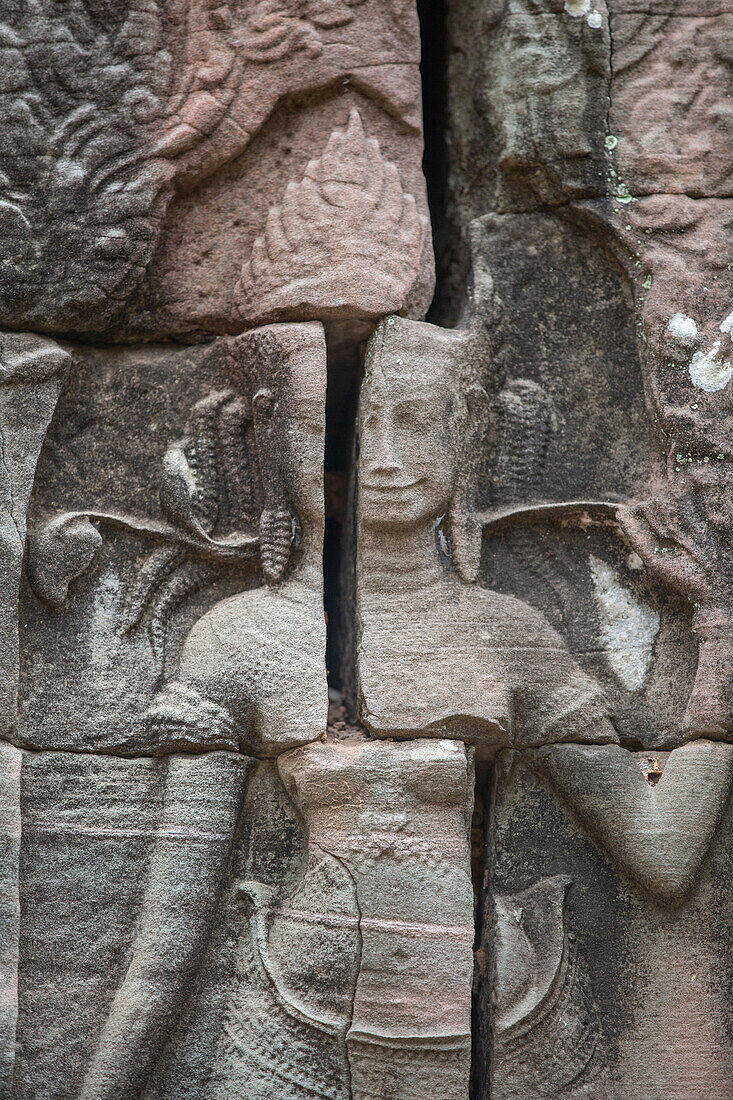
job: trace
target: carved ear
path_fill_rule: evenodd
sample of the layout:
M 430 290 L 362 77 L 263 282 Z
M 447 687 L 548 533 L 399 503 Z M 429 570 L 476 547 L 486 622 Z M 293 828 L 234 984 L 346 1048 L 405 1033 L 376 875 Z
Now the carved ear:
M 447 532 L 454 564 L 462 580 L 469 584 L 476 581 L 480 564 L 482 539 L 482 524 L 478 516 L 476 506 L 477 475 L 480 468 L 484 443 L 490 415 L 490 404 L 487 394 L 481 386 L 474 384 L 467 388 L 464 395 L 467 412 L 466 421 L 459 429 L 457 472 L 453 496 L 446 522 Z
M 447 532 L 454 564 L 462 580 L 467 583 L 474 583 L 477 578 L 480 563 L 482 535 L 482 528 L 475 516 L 471 516 L 461 509 L 459 503 L 454 500 L 447 518 Z

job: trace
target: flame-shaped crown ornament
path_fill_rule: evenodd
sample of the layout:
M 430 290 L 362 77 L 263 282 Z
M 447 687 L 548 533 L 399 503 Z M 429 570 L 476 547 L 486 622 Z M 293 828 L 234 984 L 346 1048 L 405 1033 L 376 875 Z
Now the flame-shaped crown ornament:
M 414 196 L 404 193 L 397 168 L 383 157 L 377 140 L 366 136 L 359 113 L 352 109 L 346 130 L 334 130 L 321 157 L 309 162 L 302 181 L 288 183 L 281 205 L 270 208 L 264 232 L 256 239 L 235 291 L 241 314 L 256 322 L 284 319 L 347 317 L 375 317 L 405 310 L 411 290 L 420 274 L 421 257 L 428 230 L 427 219 L 417 211 Z

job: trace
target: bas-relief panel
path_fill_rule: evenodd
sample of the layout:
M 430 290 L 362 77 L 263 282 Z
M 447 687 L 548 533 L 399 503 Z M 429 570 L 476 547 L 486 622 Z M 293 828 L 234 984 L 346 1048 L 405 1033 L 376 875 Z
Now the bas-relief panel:
M 247 779 L 255 755 L 264 758 L 318 737 L 326 725 L 325 627 L 322 609 L 323 449 L 326 374 L 324 330 L 314 324 L 275 326 L 192 349 L 56 349 L 53 365 L 67 368 L 47 411 L 48 433 L 42 450 L 20 418 L 4 436 L 33 470 L 40 450 L 37 487 L 28 516 L 27 577 L 21 599 L 21 700 L 10 737 L 23 751 L 8 746 L 2 775 L 7 814 L 3 876 L 11 974 L 3 1038 L 13 1096 L 139 1096 L 181 1015 L 216 919 L 218 901 L 240 830 Z M 37 354 L 37 372 L 43 387 L 48 365 Z M 3 602 L 13 607 L 12 575 Z M 282 873 L 292 857 L 286 845 Z
M 341 1100 L 465 1100 L 540 1097 L 721 1097 L 731 1095 L 728 853 L 731 781 L 727 489 L 727 302 L 722 260 L 708 257 L 710 233 L 725 252 L 727 217 L 709 96 L 694 98 L 694 118 L 661 153 L 639 145 L 627 116 L 661 68 L 711 54 L 723 78 L 726 66 L 708 19 L 654 19 L 625 6 L 538 0 L 465 7 L 451 31 L 479 20 L 453 112 L 452 213 L 471 248 L 473 286 L 456 330 L 421 322 L 432 286 L 432 254 L 422 178 L 416 12 L 377 4 L 251 5 L 136 0 L 113 12 L 95 3 L 44 4 L 10 4 L 2 26 L 7 117 L 0 227 L 11 261 L 0 278 L 0 308 L 6 324 L 66 333 L 69 343 L 11 334 L 2 341 L 3 746 L 0 756 L 0 1095 L 30 1098 L 326 1097 Z M 344 589 L 353 603 L 350 717 L 328 721 L 322 574 L 326 337 L 332 373 L 376 327 L 365 349 Z M 663 193 L 695 132 L 705 134 L 704 198 Z M 667 120 L 687 111 L 700 74 L 692 65 L 663 102 Z M 208 334 L 209 343 L 90 346 L 78 335 L 130 339 Z
M 367 349 L 356 486 L 357 565 L 355 706 L 375 737 L 457 736 L 474 745 L 479 764 L 495 760 L 487 813 L 483 932 L 476 958 L 478 1095 L 495 1097 L 594 1096 L 729 1095 L 731 1049 L 724 1032 L 730 1008 L 718 969 L 680 962 L 673 972 L 663 961 L 689 934 L 721 863 L 725 868 L 733 746 L 726 742 L 728 666 L 701 644 L 689 646 L 690 606 L 671 601 L 661 581 L 680 555 L 657 567 L 642 534 L 644 517 L 653 521 L 662 504 L 637 502 L 662 466 L 652 431 L 644 430 L 642 376 L 635 361 L 618 360 L 619 379 L 587 380 L 591 419 L 613 396 L 598 393 L 598 385 L 623 388 L 629 411 L 612 438 L 613 451 L 638 458 L 624 469 L 597 452 L 597 433 L 583 430 L 584 408 L 575 401 L 563 409 L 563 383 L 578 385 L 574 361 L 554 360 L 555 377 L 515 378 L 516 346 L 502 347 L 502 325 L 483 261 L 496 249 L 494 221 L 472 225 L 476 280 L 465 325 L 451 331 L 395 317 L 381 324 Z M 616 899 L 631 894 L 643 929 L 645 974 L 587 965 L 598 939 L 637 934 Z M 683 981 L 700 981 L 688 1014 L 672 1011 Z M 614 1018 L 613 997 L 626 1006 L 627 1017 L 609 1038 L 604 1029 Z M 715 920 L 719 959 L 729 921 L 725 902 Z M 653 1032 L 657 1062 L 649 1067 L 644 1037 Z M 706 1030 L 699 1041 L 684 1032 L 696 1019 Z M 606 876 L 614 901 L 593 896 Z M 516 775 L 532 777 L 532 799 L 518 781 Z M 567 852 L 555 840 L 567 831 L 573 840 Z M 571 479 L 563 468 L 572 438 Z M 661 1069 L 664 1050 L 682 1045 Z M 669 1064 L 685 1066 L 670 1084 Z M 578 932 L 571 914 L 585 905 Z M 633 955 L 638 948 L 622 944 L 612 950 Z M 658 1020 L 668 1009 L 674 1015 L 666 1028 Z M 503 879 L 504 862 L 519 871 Z M 674 538 L 671 517 L 663 533 Z

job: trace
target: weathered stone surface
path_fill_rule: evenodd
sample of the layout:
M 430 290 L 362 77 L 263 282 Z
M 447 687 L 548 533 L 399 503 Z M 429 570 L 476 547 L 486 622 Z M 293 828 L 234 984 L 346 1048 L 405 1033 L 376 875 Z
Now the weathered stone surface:
M 296 8 L 262 2 L 244 8 L 228 0 L 128 0 L 113 11 L 103 4 L 38 2 L 30 6 L 13 2 L 4 10 L 1 41 L 4 76 L 0 92 L 7 121 L 1 163 L 0 231 L 8 260 L 0 277 L 0 319 L 4 324 L 45 330 L 98 332 L 121 327 L 159 337 L 172 332 L 236 331 L 255 322 L 258 314 L 241 310 L 233 298 L 237 281 L 273 203 L 346 119 L 349 107 L 362 103 L 371 137 L 378 138 L 423 219 L 417 260 L 403 272 L 402 307 L 425 311 L 431 294 L 432 261 L 421 168 L 417 18 L 413 7 L 389 13 L 380 0 L 354 4 L 339 1 Z M 325 300 L 308 314 L 308 320 L 329 312 Z M 226 269 L 210 255 L 223 249 L 228 253 Z M 309 121 L 309 96 L 317 101 L 314 124 Z M 348 90 L 343 108 L 335 86 Z M 268 142 L 278 152 L 261 157 Z M 348 217 L 338 234 L 349 235 Z
M 733 13 L 723 11 L 721 5 L 709 15 L 699 9 L 693 13 L 675 12 L 676 5 L 662 5 L 658 15 L 652 6 L 643 14 L 613 13 L 613 79 L 608 123 L 611 135 L 618 139 L 615 155 L 618 171 L 632 196 L 661 192 L 699 197 L 728 197 L 731 192 L 731 162 L 727 151 L 733 131 L 733 112 L 728 102 L 732 86 L 730 43 L 733 26 Z
M 2 563 L 2 596 L 0 616 L 0 733 L 6 736 L 16 717 L 19 668 L 18 603 L 22 561 L 26 542 L 26 516 L 39 452 L 58 397 L 64 370 L 69 360 L 68 355 L 53 342 L 29 335 L 6 334 L 0 338 L 0 437 L 2 473 L 0 480 L 0 559 Z
M 0 1081 L 3 1095 L 11 1095 L 15 1053 L 18 1009 L 18 977 L 20 922 L 20 875 L 19 871 L 21 826 L 20 778 L 21 766 L 21 752 L 12 746 L 2 743 L 0 750 L 0 818 L 2 822 L 0 835 Z
M 210 932 L 210 923 L 227 860 L 247 770 L 247 761 L 231 754 L 213 753 L 201 759 L 175 755 L 166 760 L 123 760 L 102 756 L 46 752 L 24 755 L 20 784 L 22 816 L 20 871 L 21 926 L 20 937 L 18 1048 L 14 1096 L 136 1096 L 172 1028 Z
M 323 443 L 325 408 L 325 343 L 320 325 L 271 327 L 195 349 L 75 350 L 75 368 L 64 391 L 40 461 L 29 561 L 30 590 L 23 597 L 24 658 L 23 699 L 16 740 L 27 747 L 136 753 L 240 747 L 266 755 L 319 736 L 326 726 L 325 631 L 322 607 Z M 130 407 L 137 413 L 122 437 L 118 425 Z M 79 523 L 97 546 L 83 543 L 78 561 Z M 301 641 L 296 653 L 289 644 L 294 632 Z
M 403 321 L 393 342 L 379 329 L 372 347 L 372 363 L 363 394 L 359 492 L 358 633 L 358 694 L 362 718 L 372 733 L 389 737 L 430 733 L 468 738 L 485 752 L 511 744 L 539 744 L 554 740 L 616 740 L 602 693 L 575 663 L 558 635 L 535 609 L 511 597 L 487 590 L 475 582 L 481 546 L 481 525 L 468 500 L 461 498 L 454 441 L 470 437 L 471 427 L 449 423 L 452 396 L 460 394 L 454 378 L 417 374 L 406 387 L 395 360 L 415 353 L 402 336 Z M 437 522 L 446 511 L 452 521 L 442 545 L 453 550 L 454 573 L 442 555 Z M 454 442 L 430 440 L 425 428 L 432 424 L 436 433 L 446 432 L 446 420 Z M 427 372 L 437 361 L 427 346 L 422 362 Z M 461 573 L 471 560 L 474 575 Z M 422 629 L 413 629 L 417 610 Z M 416 334 L 430 340 L 431 332 Z
M 493 928 L 486 941 L 496 998 L 491 1098 L 538 1096 L 650 1098 L 730 1096 L 731 1057 L 726 981 L 718 962 L 727 958 L 726 941 L 730 934 L 729 858 L 731 746 L 702 741 L 653 758 L 614 747 L 559 746 L 535 753 L 502 756 L 497 772 L 490 840 L 492 856 L 486 884 L 495 896 Z
M 452 48 L 449 105 L 452 121 L 450 141 L 453 200 L 463 230 L 472 217 L 492 211 L 532 209 L 604 194 L 606 161 L 604 142 L 609 105 L 610 61 L 608 10 L 603 0 L 593 5 L 601 20 L 599 26 L 590 26 L 581 5 L 557 0 L 510 0 L 505 3 L 482 0 L 450 8 L 449 21 Z M 470 47 L 481 36 L 481 48 Z
M 639 556 L 625 541 L 634 517 L 622 500 L 644 493 L 659 467 L 652 435 L 645 429 L 642 378 L 623 341 L 607 342 L 616 377 L 588 325 L 596 362 L 579 342 L 585 332 L 579 306 L 595 272 L 584 237 L 569 238 L 562 223 L 532 214 L 487 220 L 473 226 L 478 271 L 472 318 L 455 332 L 393 317 L 381 325 L 369 346 L 361 406 L 357 497 L 356 707 L 372 733 L 387 737 L 450 732 L 475 744 L 483 757 L 508 744 L 520 747 L 557 741 L 673 744 L 706 731 L 698 722 L 683 735 L 681 714 L 693 689 L 696 656 L 684 607 L 661 598 Z M 487 317 L 488 289 L 480 290 L 483 266 L 489 257 L 509 300 L 526 278 L 521 263 L 534 264 L 539 251 L 551 263 L 571 256 L 588 268 L 574 271 L 567 324 L 527 342 L 509 308 L 500 309 L 493 325 L 493 353 L 476 318 Z M 538 304 L 565 301 L 568 287 L 551 275 L 536 289 Z M 624 316 L 624 297 L 608 279 L 609 327 Z M 602 434 L 614 416 L 612 452 Z M 581 393 L 594 394 L 592 407 L 583 407 Z M 519 259 L 531 240 L 532 259 Z M 539 361 L 529 357 L 540 346 Z
M 349 1059 L 351 1095 L 355 1100 L 367 1100 L 386 1095 L 401 1100 L 432 1093 L 450 1100 L 467 1098 L 470 1063 L 470 1002 L 473 926 L 468 834 L 473 794 L 473 763 L 462 744 L 445 740 L 416 740 L 400 746 L 358 739 L 308 746 L 280 756 L 278 766 L 286 786 L 307 824 L 311 848 L 330 854 L 352 876 L 359 917 L 359 965 L 346 1036 Z
M 0 657 L 0 1100 L 733 1100 L 730 849 L 733 734 L 730 471 L 731 461 L 730 4 L 723 0 L 477 0 L 421 5 L 427 179 L 423 179 L 419 28 L 415 5 L 358 0 L 6 0 L 0 23 L 0 325 L 0 468 L 0 548 L 4 565 Z M 438 232 L 440 285 L 428 324 L 434 263 L 426 191 Z

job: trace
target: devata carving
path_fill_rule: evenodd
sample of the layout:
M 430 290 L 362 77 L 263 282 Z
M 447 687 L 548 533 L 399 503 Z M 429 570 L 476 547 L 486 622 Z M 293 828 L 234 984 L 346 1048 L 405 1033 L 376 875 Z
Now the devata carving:
M 463 331 L 450 331 L 393 317 L 381 323 L 368 347 L 361 406 L 358 484 L 357 651 L 358 694 L 362 720 L 376 736 L 451 735 L 472 741 L 485 757 L 501 746 L 526 746 L 557 741 L 614 742 L 617 738 L 603 695 L 573 660 L 559 636 L 533 607 L 478 585 L 483 526 L 477 500 L 478 476 L 490 439 L 491 403 L 484 386 L 495 385 L 487 331 L 492 289 L 487 273 L 479 272 L 474 299 L 474 316 Z
M 732 377 L 730 48 L 733 20 L 724 0 L 669 0 L 662 13 L 636 0 L 446 0 L 444 6 L 387 0 L 6 0 L 0 19 L 0 444 L 0 1100 L 733 1100 L 731 837 L 733 833 Z
M 278 766 L 286 786 L 305 819 L 311 843 L 336 857 L 353 877 L 359 914 L 360 950 L 358 972 L 346 1040 L 352 1096 L 366 1100 L 388 1089 L 395 1100 L 406 1100 L 432 1090 L 449 1100 L 464 1097 L 470 1062 L 470 1005 L 472 922 L 468 834 L 473 768 L 465 748 L 456 742 L 415 740 L 405 745 L 383 746 L 368 739 L 300 748 L 280 757 Z

